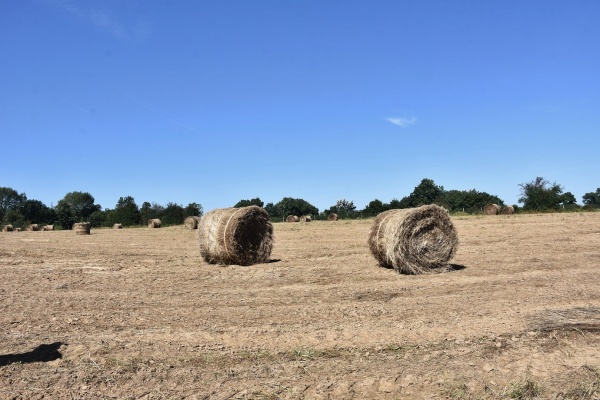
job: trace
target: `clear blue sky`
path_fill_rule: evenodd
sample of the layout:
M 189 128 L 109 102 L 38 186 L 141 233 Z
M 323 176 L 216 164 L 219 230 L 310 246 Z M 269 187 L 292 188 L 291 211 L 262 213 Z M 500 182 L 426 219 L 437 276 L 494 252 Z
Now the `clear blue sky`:
M 424 177 L 447 189 L 475 189 L 499 196 L 508 204 L 516 204 L 520 185 L 540 176 L 563 185 L 581 203 L 581 196 L 598 188 L 600 141 L 600 0 L 493 1 L 469 0 L 289 1 L 4 0 L 0 4 L 0 138 L 2 158 L 0 183 L 51 206 L 71 191 L 89 191 L 104 208 L 113 208 L 119 197 L 131 195 L 138 202 L 202 203 L 205 210 L 231 206 L 241 199 L 259 197 L 266 203 L 292 197 L 305 199 L 322 210 L 343 198 L 362 208 L 375 198 L 385 202 L 408 195 Z

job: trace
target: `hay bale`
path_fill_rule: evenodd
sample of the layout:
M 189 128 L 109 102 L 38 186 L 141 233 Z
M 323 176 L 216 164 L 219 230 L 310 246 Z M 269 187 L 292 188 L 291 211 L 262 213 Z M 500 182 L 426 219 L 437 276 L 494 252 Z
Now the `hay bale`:
M 87 222 L 83 222 L 79 223 L 74 223 L 72 229 L 73 227 L 73 229 L 77 235 L 89 235 L 91 230 L 91 223 Z
M 485 206 L 483 211 L 485 215 L 497 215 L 499 212 L 501 208 L 499 205 L 495 204 L 489 204 Z
M 159 228 L 161 227 L 161 223 L 160 219 L 149 219 L 148 222 L 148 228 Z
M 418 274 L 443 270 L 448 267 L 448 261 L 455 255 L 458 244 L 458 238 L 456 230 L 450 219 L 447 210 L 436 205 L 427 205 L 416 208 L 385 211 L 375 218 L 368 241 L 369 246 L 372 253 L 382 267 L 393 268 L 399 273 Z
M 514 207 L 510 205 L 501 207 L 500 214 L 506 215 L 510 215 L 514 214 Z
M 19 227 L 18 227 L 14 228 L 14 230 L 15 232 L 19 232 L 23 230 Z
M 14 229 L 12 225 L 10 224 L 8 224 L 3 226 L 2 232 L 12 232 Z
M 337 221 L 338 219 L 338 215 L 335 213 L 330 213 L 327 218 L 328 221 Z
M 311 222 L 312 220 L 313 219 L 309 216 L 303 216 L 301 217 L 300 218 L 300 222 Z
M 121 223 L 115 223 L 112 228 L 113 229 L 122 229 L 123 227 Z
M 200 254 L 206 262 L 213 264 L 226 264 L 249 265 L 267 262 L 271 254 L 273 243 L 273 228 L 266 211 L 258 206 L 247 206 L 249 207 L 216 209 L 211 211 L 203 216 L 198 225 L 200 249 Z
M 31 224 L 27 226 L 26 231 L 39 231 L 39 227 L 38 224 Z
M 54 226 L 52 225 L 45 225 L 40 229 L 43 231 L 54 231 Z
M 293 215 L 289 215 L 286 219 L 286 222 L 299 222 L 300 220 L 301 219 L 297 216 Z
M 184 221 L 184 224 L 187 229 L 193 230 L 198 228 L 198 225 L 200 221 L 200 217 L 196 216 L 188 216 L 190 217 L 186 217 Z

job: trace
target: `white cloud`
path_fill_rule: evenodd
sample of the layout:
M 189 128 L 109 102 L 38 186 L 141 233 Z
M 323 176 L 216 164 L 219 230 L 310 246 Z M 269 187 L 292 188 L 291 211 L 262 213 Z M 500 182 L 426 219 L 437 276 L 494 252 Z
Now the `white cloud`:
M 399 126 L 403 128 L 416 124 L 417 120 L 417 119 L 413 117 L 409 118 L 399 117 L 388 117 L 390 118 L 385 118 L 385 120 L 395 125 Z

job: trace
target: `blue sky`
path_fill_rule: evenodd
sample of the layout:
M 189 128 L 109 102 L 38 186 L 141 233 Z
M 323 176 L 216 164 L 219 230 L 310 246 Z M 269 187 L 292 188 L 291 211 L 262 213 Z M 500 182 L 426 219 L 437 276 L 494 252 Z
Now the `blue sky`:
M 424 177 L 447 189 L 486 191 L 516 205 L 520 184 L 541 176 L 575 194 L 580 205 L 583 194 L 597 189 L 600 142 L 600 6 L 599 0 L 545 1 L 418 0 L 412 1 L 282 1 L 10 0 L 0 3 L 0 137 L 4 161 L 0 173 L 0 184 L 52 205 L 71 191 L 89 191 L 104 208 L 113 208 L 120 196 L 133 196 L 137 202 L 201 203 L 205 210 L 231 206 L 239 200 L 259 197 L 265 202 L 276 202 L 285 197 L 303 198 L 322 210 L 343 198 L 362 208 L 375 198 L 385 202 L 408 195 Z

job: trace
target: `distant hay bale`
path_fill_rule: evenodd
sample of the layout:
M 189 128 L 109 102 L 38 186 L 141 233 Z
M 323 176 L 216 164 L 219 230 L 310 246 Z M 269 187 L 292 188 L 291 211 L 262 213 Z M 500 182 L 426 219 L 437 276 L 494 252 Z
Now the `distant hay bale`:
M 38 224 L 31 224 L 27 226 L 26 231 L 39 231 L 39 227 Z
M 312 220 L 311 216 L 304 216 L 300 217 L 300 222 L 311 222 Z
M 44 231 L 54 231 L 54 226 L 52 225 L 46 225 L 44 226 L 43 226 L 41 230 Z
M 301 219 L 297 216 L 293 215 L 289 215 L 286 219 L 286 222 L 299 222 L 300 220 Z
M 184 224 L 187 229 L 193 230 L 198 228 L 199 220 L 200 222 L 200 217 L 196 216 L 188 216 L 190 217 L 186 217 L 184 221 Z
M 23 230 L 19 227 L 18 227 L 14 228 L 14 230 L 15 232 L 19 232 Z
M 418 274 L 443 270 L 448 267 L 448 262 L 456 253 L 458 245 L 458 238 L 456 230 L 450 219 L 447 210 L 436 205 L 427 205 L 416 208 L 389 210 L 378 215 L 374 220 L 368 242 L 371 252 L 382 267 L 393 268 L 399 273 Z
M 2 231 L 5 232 L 12 232 L 14 229 L 12 225 L 8 224 L 6 225 L 4 225 Z
M 149 219 L 148 222 L 148 228 L 159 228 L 161 227 L 161 223 L 160 219 Z
M 338 217 L 339 216 L 335 213 L 330 213 L 327 218 L 329 222 L 330 221 L 337 221 Z
M 510 205 L 504 207 L 502 207 L 500 211 L 500 214 L 509 215 L 514 214 L 514 207 Z
M 485 215 L 497 215 L 499 212 L 501 208 L 499 205 L 495 204 L 487 204 L 484 208 L 483 212 L 484 212 Z
M 89 222 L 81 222 L 79 223 L 74 223 L 73 225 L 73 229 L 77 235 L 90 235 L 91 225 Z
M 115 223 L 112 228 L 113 229 L 122 229 L 123 227 L 124 226 L 120 223 Z
M 198 225 L 199 234 L 200 254 L 206 262 L 213 264 L 224 264 L 249 265 L 268 262 L 271 253 L 273 244 L 273 228 L 266 211 L 258 206 L 247 206 L 249 207 L 216 209 L 211 211 L 203 216 Z

